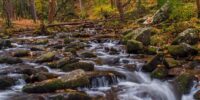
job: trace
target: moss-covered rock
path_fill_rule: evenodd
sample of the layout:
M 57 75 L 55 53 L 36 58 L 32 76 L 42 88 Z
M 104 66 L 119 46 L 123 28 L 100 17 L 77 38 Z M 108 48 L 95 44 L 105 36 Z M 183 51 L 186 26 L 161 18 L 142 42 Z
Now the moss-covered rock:
M 13 64 L 22 63 L 23 61 L 19 58 L 12 57 L 6 56 L 0 56 L 0 63 Z
M 154 46 L 148 46 L 147 50 L 147 54 L 148 54 L 152 55 L 157 54 L 158 48 Z
M 11 42 L 12 41 L 8 40 L 0 39 L 0 49 L 8 48 L 12 47 Z
M 75 40 L 71 38 L 64 38 L 64 44 L 69 44 Z
M 33 43 L 39 45 L 44 45 L 48 43 L 49 42 L 48 39 L 39 39 L 41 40 L 37 40 Z
M 77 69 L 83 69 L 85 71 L 93 71 L 94 69 L 94 64 L 85 62 L 75 62 L 77 63 L 68 64 L 64 65 L 61 69 L 66 72 L 71 71 Z
M 58 78 L 53 79 L 44 81 L 31 84 L 28 84 L 24 86 L 22 90 L 24 91 L 22 92 L 33 93 L 44 93 L 53 92 L 57 90 L 66 89 L 71 89 L 79 87 L 86 86 L 89 84 L 89 80 L 84 71 L 79 69 L 80 70 L 76 70 L 71 72 L 66 75 L 62 76 Z
M 196 92 L 194 96 L 195 100 L 200 100 L 200 90 L 197 92 Z
M 158 67 L 151 73 L 151 77 L 154 78 L 162 79 L 167 77 L 168 73 L 168 71 L 166 67 L 164 66 L 160 66 Z
M 167 68 L 169 66 L 164 57 L 164 54 L 157 54 L 157 55 L 153 57 L 150 61 L 147 61 L 149 62 L 142 67 L 142 68 L 144 71 L 151 72 L 156 69 L 158 65 L 163 65 Z
M 126 47 L 127 45 L 127 53 L 140 53 L 143 49 L 143 44 L 141 42 L 134 40 L 130 40 L 128 41 Z
M 57 61 L 48 63 L 47 65 L 51 68 L 61 68 L 66 65 L 69 64 L 75 63 L 79 61 L 80 60 L 73 57 L 65 57 L 67 58 L 63 58 Z
M 174 83 L 176 87 L 179 92 L 185 94 L 189 93 L 191 88 L 192 88 L 193 84 L 193 82 L 195 78 L 194 76 L 188 73 L 184 73 L 176 77 L 176 80 L 175 78 Z
M 37 63 L 41 63 L 53 61 L 55 58 L 55 53 L 53 52 L 49 52 L 47 53 L 42 55 L 37 58 L 36 58 L 35 62 Z
M 176 60 L 173 58 L 165 58 L 169 66 L 169 68 L 172 68 L 177 67 L 181 65 L 181 62 L 177 60 Z
M 85 58 L 94 58 L 98 56 L 91 52 L 84 52 L 80 54 L 82 55 L 81 56 Z
M 184 43 L 183 43 L 179 45 L 172 45 L 168 47 L 168 52 L 174 57 L 187 57 L 191 55 L 196 55 L 198 52 L 198 50 L 197 50 L 188 44 Z
M 189 29 L 186 30 L 179 34 L 172 43 L 173 45 L 177 45 L 181 43 L 185 43 L 190 44 L 192 45 L 197 43 L 199 40 L 199 34 L 198 30 L 189 28 Z
M 13 78 L 6 76 L 1 76 L 0 79 L 0 90 L 8 88 L 15 84 L 16 80 Z
M 150 43 L 150 38 L 152 35 L 153 34 L 152 29 L 151 27 L 146 27 L 148 28 L 139 28 L 135 30 L 131 31 L 128 31 L 130 32 L 123 37 L 123 40 L 126 44 L 129 40 L 135 40 L 139 41 L 144 45 L 149 45 Z
M 29 56 L 29 50 L 16 50 L 18 51 L 15 51 L 11 54 L 15 57 L 22 57 Z

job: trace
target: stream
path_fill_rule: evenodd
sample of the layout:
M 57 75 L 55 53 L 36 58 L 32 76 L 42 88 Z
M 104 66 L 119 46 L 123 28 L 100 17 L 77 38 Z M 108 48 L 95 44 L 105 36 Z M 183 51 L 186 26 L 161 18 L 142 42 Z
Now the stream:
M 193 95 L 200 89 L 196 88 L 199 83 L 195 83 L 189 94 L 181 96 L 177 94 L 175 89 L 170 82 L 170 80 L 164 80 L 152 79 L 149 74 L 150 73 L 145 73 L 141 71 L 141 66 L 145 64 L 145 63 L 142 59 L 138 59 L 138 55 L 131 54 L 127 54 L 125 50 L 124 45 L 121 44 L 119 40 L 109 39 L 104 39 L 106 40 L 98 41 L 92 40 L 86 43 L 88 46 L 80 52 L 87 51 L 92 52 L 97 55 L 97 58 L 79 58 L 84 62 L 92 62 L 95 66 L 95 70 L 108 71 L 112 71 L 119 72 L 127 77 L 124 79 L 120 79 L 116 77 L 112 77 L 112 84 L 109 84 L 109 81 L 104 77 L 98 78 L 93 80 L 91 86 L 77 89 L 85 92 L 92 97 L 98 96 L 102 96 L 108 98 L 112 98 L 109 100 L 194 100 Z M 7 75 L 18 78 L 17 85 L 13 86 L 6 90 L 0 90 L 0 100 L 11 100 L 11 96 L 22 93 L 22 87 L 27 84 L 23 79 L 21 74 L 11 73 Z M 54 73 L 62 75 L 66 73 L 59 70 L 49 68 L 49 67 L 42 64 L 34 63 L 30 61 L 25 59 L 25 63 L 37 67 L 43 67 L 47 69 L 50 73 Z M 21 44 L 17 43 L 12 43 L 13 48 L 5 49 L 1 50 L 0 53 L 8 52 L 17 49 L 25 49 L 30 50 L 29 45 L 25 43 Z M 49 38 L 46 36 L 41 36 L 33 37 L 29 36 L 29 37 L 24 36 L 19 38 L 19 37 L 14 39 L 44 39 Z M 11 65 L 5 64 L 0 64 L 0 69 L 12 67 Z M 101 64 L 97 64 L 96 60 L 101 60 Z M 126 65 L 133 65 L 130 67 L 123 67 Z M 116 52 L 111 51 L 113 48 Z

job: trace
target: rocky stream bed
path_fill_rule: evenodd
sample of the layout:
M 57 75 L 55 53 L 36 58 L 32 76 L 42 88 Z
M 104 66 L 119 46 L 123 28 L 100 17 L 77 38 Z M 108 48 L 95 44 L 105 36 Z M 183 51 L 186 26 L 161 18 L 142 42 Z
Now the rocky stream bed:
M 57 33 L 53 35 L 42 36 L 21 34 L 21 35 L 14 36 L 8 39 L 0 39 L 0 94 L 0 100 L 195 100 L 193 95 L 199 95 L 195 93 L 200 89 L 198 81 L 191 75 L 186 73 L 180 74 L 181 73 L 179 68 L 175 68 L 167 72 L 161 68 L 164 65 L 169 65 L 168 59 L 165 63 L 163 54 L 152 55 L 140 54 L 128 54 L 125 47 L 120 39 L 116 39 L 111 37 L 107 38 L 101 38 L 97 36 L 95 31 L 90 29 L 86 29 L 87 32 L 82 34 L 68 33 Z M 156 66 L 160 65 L 156 70 L 151 73 L 146 70 L 151 70 L 152 66 Z

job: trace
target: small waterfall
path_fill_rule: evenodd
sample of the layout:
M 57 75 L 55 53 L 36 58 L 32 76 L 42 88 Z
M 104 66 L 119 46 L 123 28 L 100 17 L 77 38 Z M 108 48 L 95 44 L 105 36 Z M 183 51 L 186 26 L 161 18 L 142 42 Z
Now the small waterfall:
M 96 77 L 92 79 L 91 78 L 90 84 L 91 82 L 91 88 L 105 87 L 110 87 L 108 86 L 114 85 L 120 82 L 118 81 L 120 80 L 117 76 L 103 76 L 99 77 Z

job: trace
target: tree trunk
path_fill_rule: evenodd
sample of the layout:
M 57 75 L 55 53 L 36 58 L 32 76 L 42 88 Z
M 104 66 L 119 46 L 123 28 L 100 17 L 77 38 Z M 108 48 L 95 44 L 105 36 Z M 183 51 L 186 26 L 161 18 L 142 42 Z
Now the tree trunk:
M 35 0 L 29 0 L 30 7 L 30 11 L 33 19 L 34 21 L 35 23 L 37 19 L 37 16 L 35 6 Z
M 200 0 L 196 0 L 197 7 L 197 11 L 199 11 L 197 13 L 199 19 L 200 17 Z
M 11 20 L 13 11 L 12 8 L 11 4 L 12 6 L 12 4 L 10 0 L 3 0 L 3 9 L 6 19 L 6 25 L 9 27 L 11 27 L 12 21 Z
M 54 17 L 56 12 L 56 0 L 49 0 L 49 10 L 48 19 L 49 23 L 52 23 L 54 21 Z
M 121 0 L 116 0 L 116 4 L 120 17 L 120 19 L 123 23 L 124 19 L 124 13 L 122 4 Z

